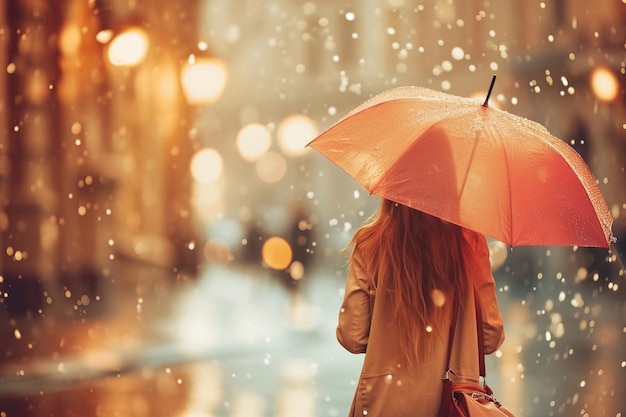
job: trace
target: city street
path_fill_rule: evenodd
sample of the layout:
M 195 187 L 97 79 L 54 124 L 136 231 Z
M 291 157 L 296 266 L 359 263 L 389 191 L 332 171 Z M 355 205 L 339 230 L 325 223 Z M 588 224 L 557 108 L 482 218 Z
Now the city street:
M 626 169 L 625 78 L 626 0 L 589 2 L 577 0 L 539 1 L 372 0 L 363 2 L 305 1 L 127 0 L 0 0 L 0 198 L 0 417 L 344 417 L 349 413 L 364 356 L 349 353 L 337 343 L 335 331 L 347 273 L 341 252 L 378 207 L 407 206 L 486 236 L 507 339 L 487 360 L 487 383 L 515 417 L 626 417 Z M 383 254 L 402 248 L 402 257 L 390 256 L 394 279 L 421 269 L 430 277 L 444 277 L 424 259 L 444 255 L 455 243 L 417 221 L 375 232 Z M 421 297 L 452 286 L 433 280 L 423 284 Z M 395 213 L 374 225 L 395 224 Z M 379 268 L 390 266 L 375 253 Z

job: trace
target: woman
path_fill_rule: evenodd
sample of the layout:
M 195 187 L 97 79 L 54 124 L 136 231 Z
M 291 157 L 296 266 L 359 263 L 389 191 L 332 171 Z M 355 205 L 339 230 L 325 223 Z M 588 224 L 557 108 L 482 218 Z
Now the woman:
M 383 199 L 376 215 L 355 233 L 350 246 L 352 250 L 344 299 L 340 312 L 337 339 L 349 352 L 366 354 L 349 416 L 372 417 L 436 416 L 441 398 L 442 380 L 446 371 L 445 364 L 453 297 L 459 297 L 460 308 L 450 365 L 454 382 L 479 380 L 474 291 L 478 291 L 482 307 L 485 353 L 493 353 L 504 340 L 503 321 L 498 307 L 486 240 L 482 235 L 405 206 Z

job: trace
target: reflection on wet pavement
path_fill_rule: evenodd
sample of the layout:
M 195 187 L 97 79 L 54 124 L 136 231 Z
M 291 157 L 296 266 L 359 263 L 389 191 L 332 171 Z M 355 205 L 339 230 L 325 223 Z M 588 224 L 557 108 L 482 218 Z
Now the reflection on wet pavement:
M 360 358 L 348 356 L 334 341 L 334 321 L 341 283 L 327 281 L 326 285 L 315 288 L 308 295 L 290 294 L 267 279 L 219 268 L 209 272 L 199 281 L 181 288 L 166 300 L 142 299 L 140 315 L 135 300 L 120 301 L 114 315 L 105 319 L 91 318 L 73 323 L 53 323 L 43 320 L 14 323 L 13 338 L 17 333 L 29 355 L 15 355 L 24 359 L 6 362 L 0 370 L 0 416 L 149 416 L 289 416 L 296 412 L 304 417 L 318 415 L 320 401 L 326 407 L 323 415 L 341 415 L 352 396 L 350 383 L 357 375 Z M 341 372 L 347 391 L 336 390 L 337 384 L 318 387 L 329 371 Z M 343 356 L 338 367 L 335 361 L 337 354 Z
M 3 330 L 3 340 L 17 339 L 13 349 L 16 360 L 5 360 L 0 371 L 0 417 L 42 416 L 169 416 L 190 417 L 347 416 L 362 358 L 345 352 L 335 341 L 334 329 L 344 281 L 323 276 L 315 277 L 300 293 L 290 294 L 268 277 L 259 277 L 249 271 L 221 268 L 207 270 L 203 277 L 157 299 L 142 298 L 140 309 L 136 300 L 119 298 L 115 314 L 102 319 L 90 318 L 71 323 L 30 320 Z M 625 397 L 624 312 L 619 301 L 609 296 L 583 294 L 581 298 L 594 301 L 588 308 L 561 309 L 563 316 L 550 315 L 550 311 L 534 311 L 511 295 L 503 285 L 499 294 L 506 323 L 507 339 L 501 350 L 488 359 L 488 380 L 499 399 L 519 417 L 536 417 L 552 415 L 621 416 L 625 412 L 621 399 Z M 553 321 L 545 330 L 540 321 L 546 317 Z

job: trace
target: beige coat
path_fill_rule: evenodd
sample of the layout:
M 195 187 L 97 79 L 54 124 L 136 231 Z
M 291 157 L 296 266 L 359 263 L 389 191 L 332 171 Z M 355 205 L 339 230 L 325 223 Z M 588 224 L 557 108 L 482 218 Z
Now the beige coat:
M 398 336 L 390 324 L 392 319 L 390 309 L 385 306 L 382 298 L 377 302 L 376 294 L 362 268 L 363 261 L 358 248 L 353 255 L 348 274 L 344 299 L 340 312 L 337 337 L 342 346 L 352 353 L 366 353 L 361 374 L 349 415 L 360 417 L 433 417 L 437 415 L 445 370 L 448 336 L 447 330 L 432 356 L 422 363 L 410 368 L 401 366 L 399 359 Z M 450 367 L 457 377 L 456 381 L 469 380 L 478 382 L 478 354 L 474 300 L 474 286 L 479 293 L 482 309 L 485 354 L 493 353 L 504 341 L 503 320 L 498 307 L 495 290 L 495 283 L 491 272 L 486 242 L 483 238 L 474 250 L 479 251 L 482 260 L 480 276 L 472 277 L 475 286 L 470 285 L 462 304 L 456 331 Z

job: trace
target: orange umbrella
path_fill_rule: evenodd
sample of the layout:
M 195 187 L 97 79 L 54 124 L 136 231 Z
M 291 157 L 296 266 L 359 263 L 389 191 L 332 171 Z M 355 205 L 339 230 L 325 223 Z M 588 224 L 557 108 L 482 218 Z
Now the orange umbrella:
M 512 246 L 531 245 L 550 245 L 608 247 L 613 238 L 611 233 L 612 217 L 590 170 L 580 156 L 565 142 L 553 136 L 541 125 L 487 105 L 489 95 L 483 104 L 474 100 L 409 85 L 386 91 L 360 105 L 309 144 L 353 177 L 371 193 L 477 231 Z

